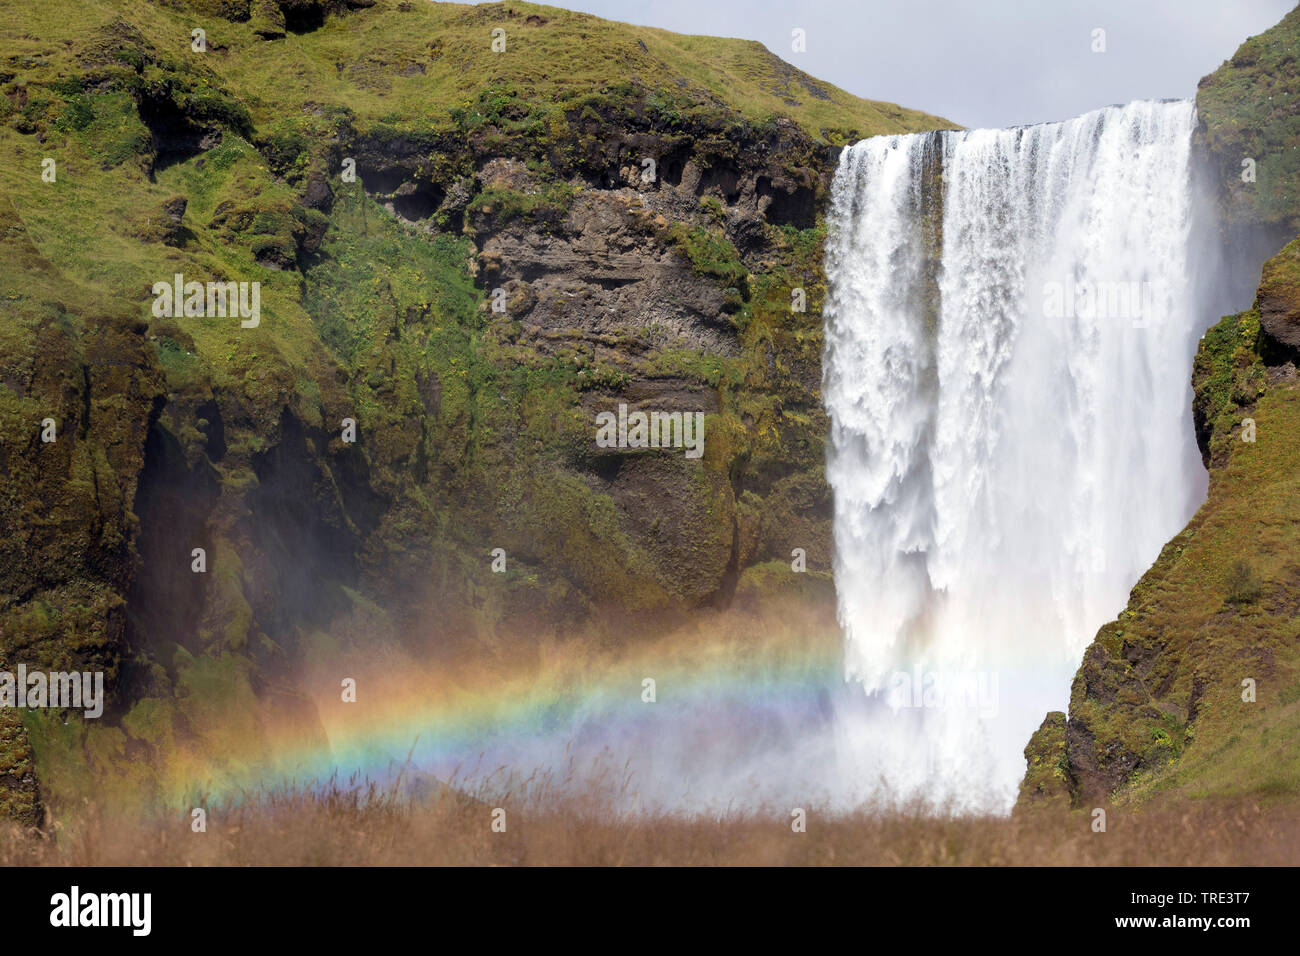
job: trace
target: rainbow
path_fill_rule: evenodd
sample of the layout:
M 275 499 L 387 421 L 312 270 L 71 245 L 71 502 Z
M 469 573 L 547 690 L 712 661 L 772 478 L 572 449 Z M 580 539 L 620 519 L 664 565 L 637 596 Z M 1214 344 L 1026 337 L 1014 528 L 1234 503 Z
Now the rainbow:
M 515 792 L 544 786 L 552 792 L 591 787 L 594 780 L 628 779 L 642 805 L 671 806 L 732 801 L 746 793 L 744 773 L 777 761 L 773 756 L 806 745 L 810 731 L 827 730 L 830 697 L 844 686 L 843 665 L 837 639 L 799 648 L 769 647 L 746 653 L 705 645 L 674 653 L 660 648 L 628 660 L 578 667 L 571 662 L 512 674 L 482 668 L 405 669 L 399 674 L 357 676 L 355 702 L 344 702 L 342 691 L 320 691 L 313 700 L 319 726 L 307 727 L 300 721 L 264 719 L 264 735 L 203 759 L 174 760 L 165 776 L 164 803 L 170 808 L 239 803 L 279 791 L 366 780 L 416 797 L 448 784 L 474 793 Z M 737 783 L 735 789 L 724 784 L 729 774 Z

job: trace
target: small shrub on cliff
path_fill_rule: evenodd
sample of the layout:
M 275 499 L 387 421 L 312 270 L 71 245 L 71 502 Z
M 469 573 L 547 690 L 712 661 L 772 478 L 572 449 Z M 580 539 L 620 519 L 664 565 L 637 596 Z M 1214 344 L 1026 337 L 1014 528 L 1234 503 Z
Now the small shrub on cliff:
M 1227 576 L 1225 587 L 1226 591 L 1226 602 L 1232 604 L 1249 604 L 1255 602 L 1259 597 L 1262 591 L 1262 585 L 1249 565 L 1245 561 L 1237 560 L 1232 566 Z

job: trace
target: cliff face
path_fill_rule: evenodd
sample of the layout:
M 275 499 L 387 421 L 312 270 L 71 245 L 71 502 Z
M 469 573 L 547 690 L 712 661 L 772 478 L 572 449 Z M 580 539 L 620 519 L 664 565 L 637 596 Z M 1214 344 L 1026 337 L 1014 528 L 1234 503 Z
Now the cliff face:
M 0 511 L 6 531 L 0 546 L 0 670 L 12 673 L 20 662 L 30 670 L 103 671 L 108 682 L 120 680 L 127 623 L 125 593 L 131 578 L 133 549 L 138 523 L 131 507 L 138 487 L 149 420 L 162 397 L 161 373 L 145 338 L 146 324 L 131 311 L 66 279 L 38 252 L 9 200 L 0 205 L 0 251 L 6 275 L 0 322 L 0 432 L 0 463 L 4 492 Z M 0 814 L 31 824 L 42 820 L 33 757 L 21 712 L 10 708 L 0 711 Z
M 135 12 L 117 3 L 53 4 L 0 20 L 8 61 L 0 67 L 0 136 L 5 146 L 0 368 L 5 542 L 0 548 L 0 665 L 106 671 L 110 709 L 100 721 L 33 711 L 0 714 L 0 787 L 8 814 L 33 822 L 41 813 L 33 766 L 56 803 L 106 779 L 137 796 L 158 785 L 151 769 L 184 752 L 220 760 L 212 714 L 241 714 L 246 757 L 267 722 L 293 722 L 310 736 L 317 720 L 295 676 L 307 658 L 391 649 L 433 658 L 462 642 L 605 627 L 631 638 L 689 610 L 808 582 L 829 596 L 829 495 L 822 472 L 820 218 L 838 143 L 869 133 L 934 128 L 943 120 L 851 97 L 791 68 L 755 44 L 684 37 L 528 4 L 194 3 Z M 705 414 L 704 453 L 598 445 L 596 415 L 627 409 Z M 158 313 L 154 283 L 259 282 L 260 316 Z M 790 573 L 791 549 L 807 551 L 808 576 Z M 45 418 L 56 422 L 55 441 L 41 441 Z
M 1194 368 L 1193 421 L 1211 481 L 1206 502 L 1133 589 L 1128 607 L 1102 629 L 1086 652 L 1073 684 L 1068 715 L 1051 713 L 1024 750 L 1028 766 L 1018 806 L 1093 806 L 1104 800 L 1139 802 L 1176 796 L 1275 799 L 1300 791 L 1300 753 L 1292 746 L 1300 723 L 1300 397 L 1300 240 L 1277 247 L 1300 228 L 1300 194 L 1296 193 L 1300 124 L 1299 9 L 1265 34 L 1248 40 L 1231 60 L 1200 84 L 1200 145 L 1218 176 L 1226 244 L 1237 246 L 1244 262 L 1268 249 L 1253 309 L 1223 318 L 1201 341 Z M 1243 159 L 1252 159 L 1255 178 L 1242 178 Z

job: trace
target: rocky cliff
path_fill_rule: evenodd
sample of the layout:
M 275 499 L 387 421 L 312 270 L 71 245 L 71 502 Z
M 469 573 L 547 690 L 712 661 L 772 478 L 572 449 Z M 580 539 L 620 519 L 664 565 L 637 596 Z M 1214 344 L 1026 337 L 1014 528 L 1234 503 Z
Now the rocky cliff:
M 934 117 L 852 97 L 791 67 L 754 43 L 680 36 L 520 2 L 467 6 L 376 0 L 69 4 L 0 12 L 0 135 L 7 157 L 0 214 L 0 458 L 5 476 L 0 504 L 0 665 L 105 671 L 110 705 L 99 722 L 64 713 L 4 711 L 0 735 L 0 811 L 33 822 L 41 815 L 36 779 L 55 802 L 111 784 L 148 796 L 158 767 L 180 751 L 221 759 L 212 716 L 237 714 L 252 748 L 266 722 L 298 722 L 309 735 L 316 718 L 295 675 L 305 658 L 390 647 L 433 659 L 461 643 L 596 628 L 630 639 L 694 609 L 788 588 L 823 601 L 829 593 L 830 535 L 820 390 L 822 208 L 839 144 L 867 134 L 947 126 Z M 705 414 L 704 454 L 598 444 L 596 416 L 619 409 Z M 260 315 L 161 305 L 156 284 L 258 283 Z M 792 549 L 806 551 L 808 575 L 790 572 Z

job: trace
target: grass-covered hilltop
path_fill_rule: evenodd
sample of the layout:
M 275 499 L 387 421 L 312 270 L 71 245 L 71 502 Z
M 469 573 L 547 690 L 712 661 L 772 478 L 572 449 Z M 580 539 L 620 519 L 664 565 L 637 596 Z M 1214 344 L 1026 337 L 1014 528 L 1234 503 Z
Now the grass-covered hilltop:
M 1269 31 L 1246 41 L 1229 61 L 1201 82 L 1197 98 L 1200 147 L 1218 173 L 1222 226 L 1228 243 L 1268 249 L 1253 309 L 1225 317 L 1203 337 L 1195 362 L 1193 416 L 1210 481 L 1208 500 L 1132 590 L 1128 608 L 1100 630 L 1074 679 L 1069 714 L 1050 714 L 1025 750 L 1029 768 L 1021 790 L 1020 808 L 1052 803 L 1088 808 L 1108 799 L 1129 807 L 1178 798 L 1278 803 L 1300 792 L 1300 531 L 1300 238 L 1276 250 L 1300 230 L 1300 17 L 1297 8 Z M 1252 160 L 1254 178 L 1243 177 L 1246 159 Z
M 471 6 L 411 0 L 175 0 L 165 3 L 55 0 L 0 6 L 0 516 L 0 666 L 107 672 L 106 715 L 0 711 L 0 810 L 23 821 L 88 791 L 155 794 L 158 769 L 180 752 L 220 764 L 231 725 L 215 733 L 213 715 L 240 714 L 238 754 L 247 759 L 267 722 L 314 724 L 314 710 L 294 676 L 303 660 L 357 651 L 435 656 L 468 639 L 480 647 L 589 629 L 631 637 L 693 609 L 742 607 L 774 594 L 828 604 L 830 537 L 820 385 L 823 207 L 838 145 L 871 134 L 948 127 L 938 118 L 849 95 L 792 68 L 755 42 L 682 36 L 522 2 Z M 704 457 L 597 446 L 595 417 L 620 405 L 706 413 Z M 259 320 L 156 307 L 155 283 L 260 283 Z M 808 573 L 791 572 L 793 549 L 805 549 Z

